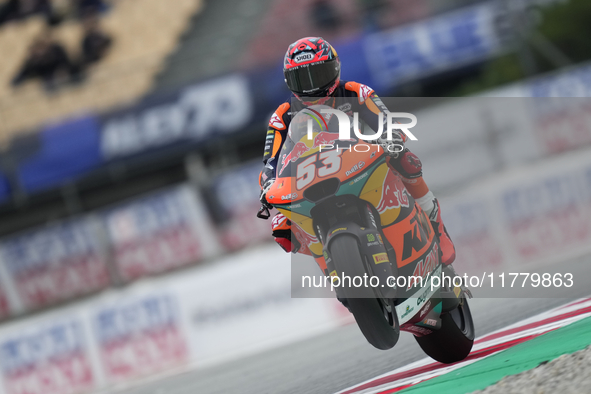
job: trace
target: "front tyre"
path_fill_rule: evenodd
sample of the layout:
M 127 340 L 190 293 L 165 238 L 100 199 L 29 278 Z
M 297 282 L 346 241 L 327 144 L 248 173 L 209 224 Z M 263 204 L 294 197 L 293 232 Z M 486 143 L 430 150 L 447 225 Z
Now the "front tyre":
M 439 362 L 448 364 L 464 360 L 469 354 L 472 348 L 474 340 L 474 325 L 467 299 L 463 295 L 458 306 L 458 307 L 448 312 L 441 315 L 442 325 L 441 329 L 422 337 L 415 337 L 420 346 L 427 355 Z
M 385 350 L 392 348 L 397 342 L 400 333 L 397 315 L 394 306 L 387 300 L 377 299 L 375 293 L 371 287 L 365 288 L 349 288 L 343 287 L 342 292 L 346 299 L 347 307 L 353 315 L 361 331 L 369 343 L 378 349 Z M 340 235 L 331 242 L 330 251 L 337 273 L 352 277 L 363 277 L 364 274 L 371 275 L 359 251 L 357 239 L 350 235 Z

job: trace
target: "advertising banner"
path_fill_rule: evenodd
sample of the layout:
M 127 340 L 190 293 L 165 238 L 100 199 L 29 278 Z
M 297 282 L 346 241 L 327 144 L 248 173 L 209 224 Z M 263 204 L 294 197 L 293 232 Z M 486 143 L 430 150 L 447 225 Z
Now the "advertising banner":
M 107 230 L 114 260 L 123 280 L 129 281 L 145 275 L 162 272 L 190 264 L 214 255 L 220 251 L 205 208 L 197 195 L 189 186 L 180 186 L 143 197 L 103 211 L 100 215 Z
M 95 386 L 95 376 L 84 338 L 81 321 L 77 319 L 53 319 L 49 318 L 42 321 L 37 318 L 35 322 L 19 329 L 1 330 L 0 335 L 0 356 L 1 380 L 3 384 L 4 392 L 0 388 L 0 393 L 11 394 L 71 394 L 90 391 Z
M 500 196 L 503 218 L 506 224 L 508 238 L 516 256 L 525 263 L 532 263 L 552 257 L 557 258 L 590 249 L 589 240 L 591 236 L 591 162 L 587 161 L 582 169 L 572 168 L 566 172 L 553 171 L 544 176 L 524 181 L 502 190 Z
M 398 28 L 367 36 L 364 43 L 365 55 L 372 73 L 373 87 L 377 89 L 391 88 L 402 82 L 456 68 L 484 60 L 499 53 L 502 48 L 495 26 L 495 9 L 493 1 L 456 11 Z
M 457 257 L 456 267 L 467 272 L 495 271 L 511 268 L 528 269 L 570 259 L 591 252 L 591 160 L 588 150 L 555 158 L 528 168 L 521 169 L 511 174 L 505 174 L 481 183 L 453 198 L 442 200 L 442 215 L 450 234 L 456 245 Z
M 177 295 L 184 319 L 194 365 L 198 366 L 257 352 L 336 328 L 343 324 L 343 307 L 335 298 L 291 298 L 291 257 L 276 245 L 266 245 L 246 250 L 238 255 L 228 256 L 213 266 L 201 270 L 193 276 L 186 275 L 175 280 L 173 288 Z M 305 256 L 306 260 L 301 265 L 317 275 L 320 271 L 311 257 Z
M 106 266 L 106 259 L 98 239 L 96 228 L 88 217 L 56 223 L 6 238 L 0 241 L 0 257 L 9 280 L 15 289 L 22 308 L 28 310 L 42 307 L 80 295 L 87 294 L 104 288 L 110 285 L 110 280 Z
M 239 131 L 253 121 L 254 105 L 248 80 L 244 75 L 234 74 L 210 81 L 190 86 L 176 93 L 171 97 L 166 97 L 110 114 L 103 118 L 99 143 L 101 156 L 106 160 L 124 157 L 185 142 L 193 143 L 203 141 L 209 138 Z
M 92 322 L 94 337 L 98 343 L 99 352 L 102 366 L 108 383 L 114 383 L 165 370 L 180 365 L 188 360 L 188 347 L 182 331 L 176 300 L 170 294 L 144 293 L 143 295 L 105 306 L 101 306 L 93 313 Z

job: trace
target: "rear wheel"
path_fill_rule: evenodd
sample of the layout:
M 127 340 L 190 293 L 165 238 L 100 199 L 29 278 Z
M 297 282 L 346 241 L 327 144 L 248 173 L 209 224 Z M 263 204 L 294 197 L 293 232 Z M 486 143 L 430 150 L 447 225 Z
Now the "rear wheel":
M 441 329 L 422 337 L 415 337 L 420 346 L 426 354 L 435 360 L 446 364 L 457 362 L 465 359 L 469 354 L 472 348 L 474 340 L 474 327 L 471 312 L 466 298 L 462 295 L 458 307 L 448 312 L 441 315 L 442 325 Z
M 342 287 L 342 293 L 346 298 L 347 307 L 353 315 L 361 331 L 370 344 L 379 349 L 386 350 L 392 348 L 399 339 L 399 327 L 397 315 L 393 303 L 389 300 L 376 299 L 376 295 L 371 287 L 355 288 L 348 288 Z M 361 256 L 356 238 L 349 235 L 341 235 L 333 240 L 330 247 L 330 252 L 339 276 L 344 275 L 351 277 L 362 277 L 366 274 L 371 274 Z

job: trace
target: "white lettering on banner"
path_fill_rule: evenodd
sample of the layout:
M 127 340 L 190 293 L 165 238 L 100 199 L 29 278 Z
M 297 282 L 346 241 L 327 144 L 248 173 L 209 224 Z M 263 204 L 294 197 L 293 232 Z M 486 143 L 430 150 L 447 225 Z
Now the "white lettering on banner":
M 100 245 L 96 242 L 97 237 L 89 221 L 85 220 L 79 220 L 61 223 L 8 238 L 0 244 L 0 254 L 7 268 L 7 273 L 13 281 L 23 303 L 26 308 L 36 308 L 42 306 L 80 294 L 85 294 L 106 287 L 109 283 L 109 278 L 104 257 L 100 252 Z
M 369 36 L 365 46 L 367 59 L 374 76 L 374 80 L 390 86 L 402 80 L 425 76 L 434 72 L 453 68 L 484 59 L 499 52 L 501 48 L 494 26 L 494 12 L 492 2 L 456 11 L 413 24 L 407 27 L 398 28 Z
M 74 321 L 55 323 L 39 328 L 12 335 L 0 342 L 0 364 L 5 385 L 8 394 L 66 394 L 91 390 L 94 385 L 94 378 L 90 363 L 85 350 L 79 322 Z
M 187 344 L 181 332 L 178 314 L 172 297 L 167 295 L 153 295 L 120 305 L 116 305 L 101 308 L 95 315 L 93 321 L 105 370 L 111 381 L 118 381 L 142 374 L 163 370 L 185 362 L 188 357 Z
M 103 215 L 114 251 L 115 259 L 121 275 L 127 281 L 151 273 L 162 272 L 180 266 L 192 263 L 203 257 L 204 251 L 201 238 L 193 230 L 193 222 L 194 218 L 187 214 L 193 210 L 186 196 L 181 189 L 174 189 L 169 191 L 150 196 L 108 211 Z
M 101 151 L 104 157 L 111 158 L 132 154 L 148 149 L 159 147 L 186 139 L 201 139 L 214 132 L 226 133 L 234 131 L 243 126 L 250 120 L 252 113 L 252 102 L 247 80 L 238 74 L 190 87 L 183 91 L 177 101 L 171 104 L 164 104 L 144 109 L 134 114 L 130 114 L 108 120 L 101 133 Z

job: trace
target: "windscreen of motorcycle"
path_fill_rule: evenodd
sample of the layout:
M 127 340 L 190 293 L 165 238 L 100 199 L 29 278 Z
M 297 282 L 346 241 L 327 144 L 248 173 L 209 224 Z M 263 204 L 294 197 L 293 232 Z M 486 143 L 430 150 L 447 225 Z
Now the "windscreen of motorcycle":
M 286 140 L 279 155 L 279 167 L 278 177 L 287 177 L 291 176 L 289 169 L 290 164 L 318 152 L 322 147 L 326 149 L 334 145 L 339 139 L 339 121 L 337 116 L 332 113 L 322 113 L 323 109 L 333 110 L 333 108 L 325 105 L 316 105 L 304 109 L 298 112 L 293 118 L 289 126 Z M 353 121 L 349 116 L 349 124 L 352 128 Z M 353 140 L 347 140 L 349 144 Z

